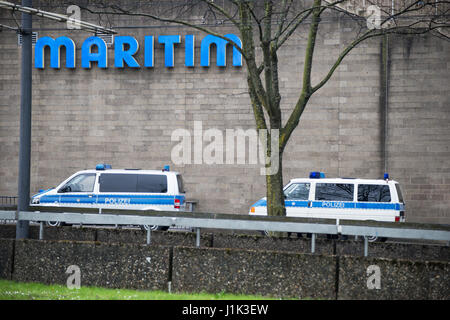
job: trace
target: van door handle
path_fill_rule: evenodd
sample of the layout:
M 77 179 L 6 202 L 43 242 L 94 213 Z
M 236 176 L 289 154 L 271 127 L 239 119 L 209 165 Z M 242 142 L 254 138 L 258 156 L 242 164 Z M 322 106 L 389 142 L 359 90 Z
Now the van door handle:
M 308 201 L 308 208 L 311 208 L 312 206 L 312 201 Z

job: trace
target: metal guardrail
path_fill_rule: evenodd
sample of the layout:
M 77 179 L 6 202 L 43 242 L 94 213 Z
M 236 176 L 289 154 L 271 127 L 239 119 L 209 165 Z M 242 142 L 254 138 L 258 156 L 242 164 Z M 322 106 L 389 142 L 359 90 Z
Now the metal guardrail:
M 17 206 L 17 202 L 18 198 L 17 196 L 0 196 L 0 206 Z
M 18 197 L 16 196 L 2 196 L 4 195 L 0 196 L 0 207 L 6 210 L 17 210 L 17 205 Z M 0 218 L 0 223 L 10 223 L 14 221 L 13 219 L 1 220 Z
M 128 225 L 140 225 L 177 226 L 190 227 L 196 231 L 196 246 L 200 246 L 200 232 L 201 228 L 215 229 L 248 230 L 301 233 L 312 233 L 311 252 L 315 252 L 316 234 L 322 234 L 360 236 L 364 237 L 364 255 L 368 257 L 368 237 L 383 237 L 409 239 L 437 240 L 450 242 L 450 225 L 443 225 L 363 221 L 320 219 L 312 219 L 285 217 L 252 216 L 246 215 L 175 212 L 120 210 L 107 210 L 103 209 L 100 215 L 97 209 L 65 208 L 35 207 L 34 210 L 45 210 L 45 212 L 33 211 L 35 212 L 0 210 L 0 219 L 19 220 L 24 220 L 40 222 L 40 239 L 43 239 L 43 226 L 45 221 L 63 222 L 73 224 Z M 147 232 L 147 244 L 151 244 L 151 231 L 150 228 Z

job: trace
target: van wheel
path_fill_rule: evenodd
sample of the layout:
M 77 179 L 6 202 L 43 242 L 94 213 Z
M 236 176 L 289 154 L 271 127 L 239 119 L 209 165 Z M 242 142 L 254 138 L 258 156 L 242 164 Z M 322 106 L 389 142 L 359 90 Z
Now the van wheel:
M 168 226 L 164 226 L 148 225 L 141 225 L 141 230 L 146 231 L 148 231 L 150 229 L 152 231 L 166 231 L 170 228 Z

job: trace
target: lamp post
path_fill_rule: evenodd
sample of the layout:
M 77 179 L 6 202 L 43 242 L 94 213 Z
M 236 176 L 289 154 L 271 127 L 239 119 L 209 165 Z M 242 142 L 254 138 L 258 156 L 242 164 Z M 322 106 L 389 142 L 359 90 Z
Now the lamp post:
M 20 135 L 19 158 L 18 198 L 18 202 L 17 211 L 27 211 L 29 206 L 30 188 L 30 166 L 31 144 L 31 131 L 32 99 L 32 18 L 30 14 L 26 13 L 22 13 L 22 26 L 20 31 L 22 36 L 21 69 L 21 96 L 20 119 Z M 28 238 L 29 222 L 18 220 L 16 226 L 16 239 Z M 22 6 L 32 7 L 32 0 L 22 0 Z

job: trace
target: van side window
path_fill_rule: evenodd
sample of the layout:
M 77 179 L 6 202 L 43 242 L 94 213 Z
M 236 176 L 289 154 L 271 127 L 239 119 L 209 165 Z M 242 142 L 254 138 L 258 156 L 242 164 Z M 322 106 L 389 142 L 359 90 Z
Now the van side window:
M 309 183 L 295 183 L 291 185 L 284 191 L 284 192 L 286 199 L 308 200 L 309 197 L 310 185 Z
M 385 185 L 379 185 L 359 184 L 358 187 L 358 201 L 363 202 L 391 202 L 391 197 L 390 193 L 389 186 Z
M 140 193 L 167 193 L 167 179 L 166 175 L 138 174 L 127 174 L 112 173 L 108 174 L 101 174 L 99 182 L 100 186 L 100 192 L 117 192 Z
M 144 175 L 138 175 L 137 184 L 137 188 L 136 192 L 145 193 L 167 193 L 167 179 L 166 175 L 146 175 L 142 174 Z
M 334 201 L 353 201 L 353 197 L 354 185 L 352 184 L 345 184 L 323 183 L 317 183 L 316 185 L 315 200 Z
M 102 192 L 136 192 L 137 180 L 137 175 L 131 174 L 101 174 L 100 176 L 99 183 L 100 187 L 99 191 Z
M 91 173 L 87 174 L 81 174 L 74 177 L 61 188 L 58 191 L 58 193 L 75 192 L 93 192 L 96 175 L 95 173 Z

